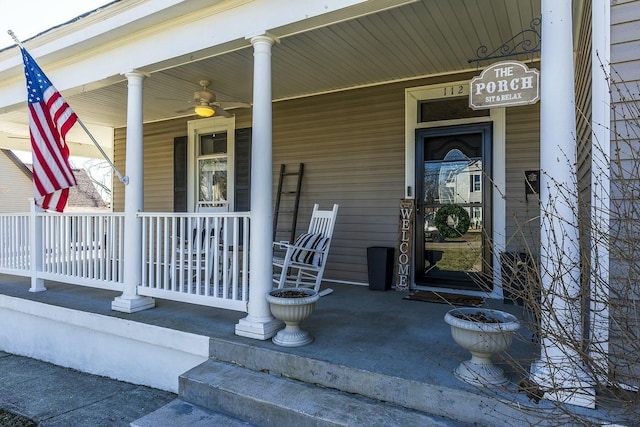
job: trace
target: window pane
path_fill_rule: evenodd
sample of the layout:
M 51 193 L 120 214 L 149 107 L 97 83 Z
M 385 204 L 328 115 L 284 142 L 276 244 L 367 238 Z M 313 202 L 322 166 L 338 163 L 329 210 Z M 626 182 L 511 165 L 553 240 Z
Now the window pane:
M 227 154 L 227 136 L 226 132 L 221 132 L 213 134 L 200 135 L 200 155 L 202 156 L 206 155 Z
M 458 98 L 456 99 L 432 100 L 419 102 L 419 116 L 418 118 L 419 122 L 424 122 L 445 120 L 476 117 L 485 117 L 490 115 L 489 109 L 477 110 L 471 109 L 468 104 L 469 102 L 468 98 Z
M 426 204 L 446 204 L 477 203 L 481 201 L 481 194 L 479 194 L 481 178 L 482 162 L 474 159 L 468 159 L 459 149 L 451 149 L 442 161 L 424 161 L 424 190 L 423 199 Z
M 227 157 L 220 158 L 200 159 L 199 162 L 199 202 L 225 202 L 227 199 Z

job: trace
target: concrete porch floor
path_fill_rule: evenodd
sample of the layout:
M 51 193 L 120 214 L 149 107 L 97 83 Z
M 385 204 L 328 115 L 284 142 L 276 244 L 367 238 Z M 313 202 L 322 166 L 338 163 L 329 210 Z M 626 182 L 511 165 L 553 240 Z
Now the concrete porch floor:
M 313 335 L 314 343 L 293 349 L 277 346 L 270 341 L 262 341 L 236 336 L 233 331 L 238 320 L 247 315 L 243 313 L 158 299 L 154 309 L 128 314 L 111 310 L 111 300 L 120 294 L 114 292 L 46 281 L 47 292 L 28 293 L 29 279 L 0 274 L 0 293 L 11 296 L 112 317 L 116 317 L 211 337 L 236 341 L 262 348 L 271 348 L 301 356 L 325 360 L 361 369 L 370 370 L 418 381 L 467 388 L 465 384 L 456 379 L 452 373 L 459 362 L 470 358 L 470 354 L 451 339 L 450 328 L 443 320 L 446 312 L 453 307 L 445 304 L 403 300 L 407 293 L 391 291 L 370 291 L 368 287 L 338 284 L 323 284 L 323 288 L 332 288 L 334 292 L 320 299 L 312 316 L 303 323 L 301 327 Z M 521 330 L 516 336 L 508 353 L 526 367 L 538 354 L 538 350 L 531 344 L 529 331 Z M 522 308 L 495 300 L 487 300 L 483 307 L 505 310 L 523 319 Z M 521 377 L 509 365 L 496 358 L 496 363 L 503 368 L 511 380 L 517 382 Z
M 28 293 L 29 279 L 0 274 L 0 294 L 93 313 L 182 331 L 210 337 L 212 341 L 212 354 L 215 358 L 215 341 L 226 342 L 285 353 L 419 383 L 453 391 L 460 400 L 450 402 L 450 413 L 464 410 L 465 396 L 473 396 L 491 406 L 491 400 L 525 411 L 539 411 L 552 410 L 556 405 L 543 401 L 536 405 L 517 389 L 517 383 L 526 376 L 529 365 L 539 354 L 537 346 L 531 342 L 531 332 L 524 327 L 517 333 L 507 354 L 496 358 L 495 363 L 504 369 L 511 382 L 508 386 L 498 389 L 477 388 L 460 381 L 452 373 L 460 361 L 470 359 L 470 354 L 458 346 L 451 337 L 450 328 L 443 320 L 445 314 L 451 307 L 445 304 L 403 300 L 406 294 L 392 290 L 384 292 L 370 290 L 366 287 L 337 284 L 324 284 L 335 291 L 320 299 L 312 316 L 301 326 L 315 337 L 314 342 L 304 347 L 286 348 L 277 346 L 270 341 L 262 341 L 236 336 L 233 331 L 238 320 L 247 314 L 243 313 L 156 299 L 156 307 L 150 310 L 129 314 L 111 311 L 111 302 L 118 293 L 46 281 L 47 292 Z M 521 320 L 525 317 L 522 308 L 495 300 L 487 300 L 483 307 L 499 309 L 513 313 Z M 605 419 L 609 417 L 601 412 L 571 407 L 584 416 Z M 515 359 L 523 370 L 518 370 L 507 358 Z

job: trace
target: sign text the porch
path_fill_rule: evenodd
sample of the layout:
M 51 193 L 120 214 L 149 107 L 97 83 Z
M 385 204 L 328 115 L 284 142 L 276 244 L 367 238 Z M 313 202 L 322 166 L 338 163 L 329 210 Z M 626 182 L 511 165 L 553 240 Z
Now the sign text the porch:
M 525 64 L 515 61 L 507 61 L 494 64 L 483 71 L 480 76 L 473 78 L 470 83 L 469 104 L 472 109 L 482 109 L 531 104 L 536 103 L 539 99 L 539 74 L 538 70 L 528 68 Z

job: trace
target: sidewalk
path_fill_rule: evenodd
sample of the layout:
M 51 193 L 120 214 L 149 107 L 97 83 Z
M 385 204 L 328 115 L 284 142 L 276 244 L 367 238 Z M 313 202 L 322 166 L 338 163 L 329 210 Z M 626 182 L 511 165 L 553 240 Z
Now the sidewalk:
M 173 393 L 88 374 L 33 359 L 0 352 L 0 426 L 5 427 L 31 426 L 48 427 L 56 426 L 63 427 L 123 427 L 174 400 L 177 396 Z M 8 411 L 30 418 L 34 423 L 19 423 L 19 417 L 9 420 L 2 410 Z

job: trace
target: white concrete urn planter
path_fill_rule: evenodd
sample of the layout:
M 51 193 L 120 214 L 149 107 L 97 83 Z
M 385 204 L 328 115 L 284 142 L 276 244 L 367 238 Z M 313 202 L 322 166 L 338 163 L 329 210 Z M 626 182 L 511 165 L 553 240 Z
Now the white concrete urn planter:
M 455 369 L 455 373 L 458 378 L 473 385 L 484 386 L 499 386 L 508 383 L 503 370 L 492 363 L 491 359 L 492 355 L 507 350 L 511 344 L 514 332 L 519 329 L 520 325 L 516 317 L 506 312 L 491 309 L 471 308 L 457 308 L 447 312 L 444 319 L 451 327 L 452 337 L 457 344 L 471 352 L 472 356 L 470 360 L 464 361 Z
M 299 288 L 272 289 L 266 296 L 272 314 L 275 318 L 284 322 L 286 326 L 275 335 L 272 340 L 275 344 L 286 347 L 298 347 L 311 343 L 314 339 L 308 332 L 304 331 L 299 327 L 300 323 L 311 315 L 319 298 L 318 292 L 311 289 Z

